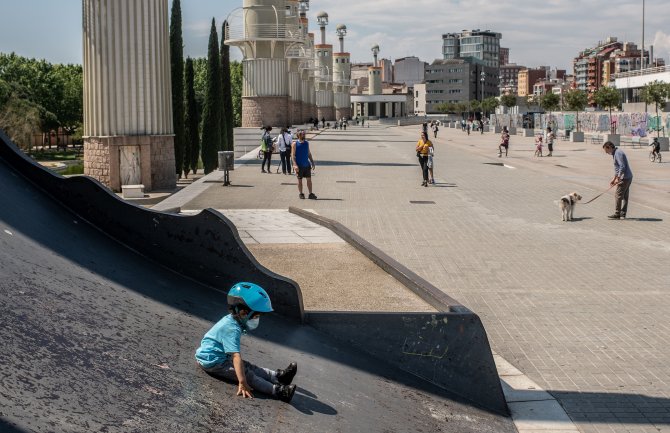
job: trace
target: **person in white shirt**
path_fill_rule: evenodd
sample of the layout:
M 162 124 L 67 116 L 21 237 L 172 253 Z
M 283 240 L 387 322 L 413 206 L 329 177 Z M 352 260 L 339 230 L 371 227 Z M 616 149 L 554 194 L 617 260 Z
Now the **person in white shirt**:
M 280 154 L 281 166 L 283 174 L 291 174 L 291 163 L 290 159 L 291 151 L 292 135 L 288 132 L 288 128 L 282 128 L 281 132 L 278 138 L 278 146 Z

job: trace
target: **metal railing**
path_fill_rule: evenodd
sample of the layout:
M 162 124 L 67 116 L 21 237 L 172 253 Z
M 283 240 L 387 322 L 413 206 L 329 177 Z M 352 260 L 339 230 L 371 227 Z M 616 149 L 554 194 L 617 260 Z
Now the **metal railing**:
M 307 39 L 301 24 L 292 24 L 280 23 L 279 14 L 285 12 L 277 10 L 274 6 L 255 6 L 246 8 L 237 8 L 230 13 L 227 18 L 228 25 L 225 29 L 224 34 L 224 43 L 233 44 L 237 42 L 264 41 L 276 41 L 303 42 Z M 266 17 L 270 15 L 272 22 L 259 23 L 249 22 L 248 15 L 251 11 L 258 13 L 264 13 Z
M 242 25 L 242 23 L 231 23 L 226 30 L 225 35 L 225 43 L 240 41 L 276 40 L 280 41 L 299 42 L 304 40 L 303 32 L 300 25 L 282 24 L 250 24 Z
M 670 66 L 661 66 L 663 67 L 646 68 L 646 69 L 630 71 L 621 73 L 613 74 L 613 78 L 623 78 L 641 76 L 660 73 L 666 72 L 670 72 Z

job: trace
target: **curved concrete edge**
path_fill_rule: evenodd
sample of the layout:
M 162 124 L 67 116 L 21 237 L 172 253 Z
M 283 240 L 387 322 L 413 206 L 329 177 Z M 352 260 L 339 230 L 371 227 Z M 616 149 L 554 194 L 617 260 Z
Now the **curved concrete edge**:
M 505 415 L 509 414 L 502 388 L 486 333 L 479 317 L 468 309 L 340 223 L 302 209 L 289 207 L 290 212 L 328 228 L 357 249 L 376 264 L 438 310 L 438 314 L 426 313 L 346 313 L 308 312 L 305 319 L 310 325 L 350 344 L 407 372 L 425 379 L 482 407 Z
M 361 252 L 367 257 L 407 287 L 423 300 L 441 312 L 457 312 L 466 313 L 471 312 L 467 308 L 421 277 L 401 264 L 373 245 L 340 223 L 309 211 L 294 207 L 289 207 L 289 212 L 300 216 L 315 223 L 328 228 Z
M 16 171 L 73 213 L 115 240 L 151 260 L 173 271 L 217 289 L 225 293 L 235 283 L 241 281 L 252 281 L 266 288 L 273 301 L 273 306 L 277 312 L 287 317 L 302 321 L 304 312 L 302 297 L 298 284 L 267 269 L 260 265 L 242 242 L 234 225 L 224 216 L 212 209 L 207 209 L 196 215 L 188 216 L 163 213 L 129 203 L 119 198 L 96 180 L 85 176 L 65 178 L 42 167 L 27 156 L 0 130 L 0 156 Z
M 305 321 L 313 327 L 402 370 L 426 380 L 484 409 L 507 416 L 509 413 L 485 330 L 478 316 L 472 313 L 362 313 L 308 312 Z

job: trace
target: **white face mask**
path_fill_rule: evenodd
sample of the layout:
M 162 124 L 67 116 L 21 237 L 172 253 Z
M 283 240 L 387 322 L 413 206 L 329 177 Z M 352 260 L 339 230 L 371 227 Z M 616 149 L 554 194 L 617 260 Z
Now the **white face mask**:
M 247 321 L 246 325 L 249 330 L 254 330 L 259 327 L 260 318 L 255 318 Z

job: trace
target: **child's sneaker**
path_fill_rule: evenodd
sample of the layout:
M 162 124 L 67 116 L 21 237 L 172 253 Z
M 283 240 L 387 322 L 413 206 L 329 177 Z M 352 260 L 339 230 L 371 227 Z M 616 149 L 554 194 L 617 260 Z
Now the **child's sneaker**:
M 278 369 L 276 372 L 277 381 L 283 385 L 290 385 L 292 382 L 297 372 L 297 363 L 293 362 L 285 369 Z
M 284 402 L 289 403 L 293 397 L 296 389 L 296 385 L 276 385 L 275 397 Z

